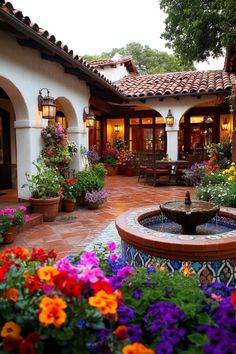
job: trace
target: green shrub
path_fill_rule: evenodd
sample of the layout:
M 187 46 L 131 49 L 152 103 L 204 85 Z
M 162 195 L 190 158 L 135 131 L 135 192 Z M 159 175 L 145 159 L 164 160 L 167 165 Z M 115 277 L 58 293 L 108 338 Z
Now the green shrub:
M 227 179 L 226 178 L 222 173 L 220 170 L 217 170 L 213 173 L 205 174 L 202 179 L 201 184 L 201 185 L 206 186 L 210 185 L 208 184 L 214 185 L 223 184 L 221 183 L 226 183 Z
M 107 173 L 107 171 L 104 166 L 103 163 L 100 163 L 93 165 L 92 170 L 101 180 L 105 180 L 104 179 Z
M 114 168 L 117 166 L 117 161 L 115 157 L 111 155 L 108 155 L 103 158 L 104 163 L 105 163 Z
M 80 192 L 84 192 L 88 191 L 90 192 L 100 190 L 104 187 L 104 180 L 101 180 L 93 170 L 83 170 L 85 171 L 81 171 L 76 174 L 75 177 L 78 178 L 78 189 Z
M 197 187 L 196 194 L 197 198 L 206 201 L 211 201 L 217 204 L 221 205 L 228 206 L 229 184 L 227 183 L 221 183 L 223 184 L 218 184 L 200 185 Z

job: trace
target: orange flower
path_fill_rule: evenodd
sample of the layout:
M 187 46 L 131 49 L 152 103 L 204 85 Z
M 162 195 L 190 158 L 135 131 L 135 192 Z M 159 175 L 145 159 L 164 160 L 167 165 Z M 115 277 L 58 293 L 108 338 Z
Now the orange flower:
M 42 310 L 39 315 L 39 320 L 41 324 L 46 326 L 50 324 L 52 324 L 57 328 L 61 326 L 66 320 L 67 316 L 65 311 L 64 310 L 67 306 L 66 302 L 63 299 L 59 298 L 52 298 L 45 296 L 40 303 L 39 306 Z
M 119 326 L 115 329 L 115 333 L 117 337 L 118 340 L 124 340 L 126 338 L 127 328 L 125 325 L 121 325 Z
M 9 288 L 4 292 L 3 297 L 9 300 L 16 302 L 18 301 L 18 290 L 15 288 Z
M 155 354 L 155 351 L 151 349 L 149 349 L 142 344 L 141 343 L 135 342 L 135 343 L 125 346 L 122 350 L 122 354 Z
M 211 297 L 212 299 L 217 301 L 218 302 L 222 301 L 222 297 L 217 295 L 213 293 L 212 292 Z
M 53 280 L 56 275 L 60 273 L 59 272 L 56 267 L 50 266 L 45 267 L 39 268 L 38 272 L 37 273 L 40 279 L 46 281 L 47 284 L 49 285 L 53 285 Z
M 4 337 L 11 335 L 13 337 L 18 338 L 21 331 L 21 327 L 18 325 L 13 321 L 7 321 L 2 328 L 1 332 L 1 336 Z
M 104 290 L 102 290 L 95 294 L 95 296 L 89 298 L 88 301 L 90 305 L 98 308 L 100 312 L 104 315 L 111 314 L 116 314 L 118 303 L 116 295 L 111 294 L 107 294 Z

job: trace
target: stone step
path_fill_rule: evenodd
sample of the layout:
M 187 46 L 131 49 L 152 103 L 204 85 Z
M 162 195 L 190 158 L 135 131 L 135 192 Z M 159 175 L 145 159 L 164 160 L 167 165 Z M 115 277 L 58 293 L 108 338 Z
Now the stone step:
M 43 223 L 43 215 L 41 214 L 35 213 L 31 213 L 33 214 L 29 214 L 30 218 L 30 219 L 25 222 L 25 224 L 20 226 L 18 230 L 18 233 L 25 231 L 29 229 L 42 223 Z

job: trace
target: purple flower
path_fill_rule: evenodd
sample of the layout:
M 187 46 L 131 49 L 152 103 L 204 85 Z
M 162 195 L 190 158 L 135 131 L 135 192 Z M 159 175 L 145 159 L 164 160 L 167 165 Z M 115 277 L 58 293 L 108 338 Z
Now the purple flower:
M 172 354 L 174 352 L 173 347 L 168 341 L 163 341 L 165 342 L 161 342 L 157 347 L 156 345 L 156 353 L 161 354 Z
M 126 334 L 128 339 L 133 343 L 134 342 L 139 342 L 141 339 L 142 335 L 142 331 L 140 327 L 141 326 L 136 325 L 132 325 L 134 326 L 128 326 L 127 329 L 127 334 Z
M 124 306 L 125 305 L 120 304 L 117 310 L 118 320 L 121 324 L 124 324 L 132 320 L 135 316 L 135 312 L 132 308 Z
M 133 297 L 136 299 L 140 299 L 141 298 L 143 294 L 143 290 L 136 288 L 138 289 L 134 289 L 133 293 Z

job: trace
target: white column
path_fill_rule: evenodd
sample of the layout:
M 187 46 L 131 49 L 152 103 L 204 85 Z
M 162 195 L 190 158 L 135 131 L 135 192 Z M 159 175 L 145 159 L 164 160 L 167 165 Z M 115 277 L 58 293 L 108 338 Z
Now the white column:
M 17 162 L 17 177 L 18 197 L 22 199 L 27 199 L 31 196 L 28 188 L 22 188 L 23 184 L 27 183 L 25 175 L 26 172 L 31 175 L 35 173 L 35 168 L 32 163 L 32 162 L 37 160 L 41 151 L 42 147 L 41 132 L 42 127 L 40 123 L 34 121 L 24 120 L 15 120 L 16 136 Z
M 167 153 L 170 159 L 171 158 L 173 160 L 177 160 L 178 156 L 178 130 L 179 129 L 166 127 L 167 139 Z
M 81 146 L 86 147 L 84 148 L 88 149 L 88 133 L 86 128 L 82 130 L 80 128 L 76 127 L 70 127 L 67 129 L 68 135 L 70 140 L 76 143 L 78 147 L 78 153 L 73 156 L 71 164 L 71 168 L 77 171 L 83 170 L 85 166 L 80 152 Z

